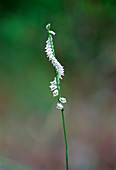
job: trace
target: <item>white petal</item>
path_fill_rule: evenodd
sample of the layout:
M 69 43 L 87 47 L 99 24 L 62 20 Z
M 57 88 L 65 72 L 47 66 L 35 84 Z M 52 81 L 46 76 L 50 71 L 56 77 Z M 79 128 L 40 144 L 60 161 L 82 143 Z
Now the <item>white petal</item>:
M 52 59 L 52 63 L 54 67 L 57 65 L 57 60 L 54 56 Z
M 50 59 L 51 61 L 53 57 L 54 57 L 51 53 L 48 57 L 50 62 Z
M 56 85 L 56 78 L 55 77 L 53 82 L 52 80 L 50 83 L 52 85 Z
M 55 67 L 56 65 L 56 67 L 59 77 L 64 76 L 64 69 L 62 65 L 57 61 Z
M 47 44 L 45 48 L 46 50 L 52 47 L 50 46 L 52 45 Z
M 48 40 L 46 42 L 47 44 L 50 43 L 50 39 L 48 37 Z
M 51 51 L 49 51 L 48 50 L 47 55 L 50 55 L 54 53 Z
M 45 51 L 46 53 L 51 52 L 52 52 L 52 49 L 51 48 L 47 48 Z
M 58 96 L 58 90 L 57 89 L 53 91 L 53 97 Z
M 66 103 L 66 101 L 67 103 L 66 98 L 63 97 L 59 97 L 61 98 L 59 99 L 61 103 Z
M 51 90 L 52 91 L 58 88 L 57 87 L 57 86 L 52 84 L 52 85 L 49 86 Z
M 53 31 L 49 31 L 50 34 L 55 35 L 55 32 Z
M 61 103 L 57 103 L 57 104 L 56 108 L 61 110 L 62 108 L 63 110 L 63 105 Z

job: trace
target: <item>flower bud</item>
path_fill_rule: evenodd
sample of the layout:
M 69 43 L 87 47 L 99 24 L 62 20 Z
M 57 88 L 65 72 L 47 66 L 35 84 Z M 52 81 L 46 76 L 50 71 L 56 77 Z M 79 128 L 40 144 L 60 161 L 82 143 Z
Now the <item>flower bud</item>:
M 58 96 L 58 90 L 57 89 L 53 91 L 53 97 Z
M 63 109 L 63 105 L 61 103 L 57 103 L 57 104 L 56 108 L 62 110 Z
M 66 98 L 63 97 L 59 97 L 61 98 L 59 99 L 61 103 L 66 103 L 66 101 L 67 103 Z

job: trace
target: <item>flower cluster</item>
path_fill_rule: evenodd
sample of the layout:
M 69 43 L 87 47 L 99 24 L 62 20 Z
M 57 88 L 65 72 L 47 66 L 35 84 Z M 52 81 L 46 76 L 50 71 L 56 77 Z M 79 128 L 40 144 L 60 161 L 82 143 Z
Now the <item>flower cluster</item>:
M 57 104 L 57 108 L 62 110 L 63 109 L 63 105 L 61 104 L 66 103 L 66 99 L 62 97 L 60 97 L 60 78 L 61 80 L 63 75 L 64 77 L 64 70 L 63 66 L 59 63 L 55 56 L 53 41 L 52 35 L 56 35 L 54 34 L 56 33 L 50 30 L 50 25 L 49 23 L 46 27 L 46 28 L 48 32 L 48 38 L 46 42 L 45 53 L 46 51 L 47 57 L 54 67 L 56 72 L 56 75 L 53 81 L 51 83 L 50 81 L 50 86 L 49 86 L 51 90 L 53 93 L 53 97 L 58 96 L 58 100 L 59 102 Z
M 63 66 L 59 63 L 55 56 L 53 43 L 51 34 L 48 38 L 48 41 L 47 39 L 46 44 L 45 51 L 49 60 L 49 62 L 50 60 L 52 64 L 56 69 L 58 73 L 58 76 L 61 80 L 63 75 L 64 77 L 64 70 Z M 54 35 L 56 34 L 52 31 L 49 31 L 49 33 Z

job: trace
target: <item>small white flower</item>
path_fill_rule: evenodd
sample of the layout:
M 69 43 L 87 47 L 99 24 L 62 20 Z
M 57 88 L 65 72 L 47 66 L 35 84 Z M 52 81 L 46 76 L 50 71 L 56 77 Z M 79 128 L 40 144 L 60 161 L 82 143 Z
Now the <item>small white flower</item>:
M 61 103 L 66 103 L 66 101 L 67 103 L 66 98 L 63 97 L 59 97 L 61 98 L 59 99 Z
M 46 44 L 49 44 L 50 46 L 50 38 L 48 37 L 47 41 L 46 39 Z
M 49 33 L 53 35 L 55 35 L 55 32 L 50 30 Z
M 45 49 L 51 48 L 51 46 L 49 40 L 47 40 L 46 43 Z M 48 41 L 48 42 L 47 43 L 47 41 Z
M 58 96 L 58 90 L 57 89 L 53 91 L 53 97 Z
M 59 77 L 60 79 L 62 75 L 63 77 L 64 75 L 64 69 L 62 65 L 57 61 L 56 63 L 56 67 Z
M 47 49 L 51 47 L 50 44 L 50 43 L 45 42 L 47 43 L 45 47 L 45 49 Z
M 63 105 L 61 103 L 57 103 L 57 104 L 56 108 L 62 110 L 63 109 Z
M 56 81 L 56 76 L 53 81 L 50 82 L 51 85 L 56 85 L 57 84 Z
M 57 87 L 57 86 L 52 84 L 52 85 L 49 86 L 51 90 L 52 91 L 58 88 Z
M 51 50 L 47 51 L 47 53 L 48 58 L 51 57 L 49 56 L 53 54 L 52 50 Z
M 57 59 L 54 57 L 53 56 L 51 63 L 52 61 L 53 66 L 56 67 L 57 63 Z
M 52 53 L 52 49 L 50 47 L 46 49 L 45 52 L 47 53 L 51 51 Z
M 47 56 L 49 59 L 49 61 L 53 59 L 51 58 L 55 57 L 51 54 L 52 55 Z

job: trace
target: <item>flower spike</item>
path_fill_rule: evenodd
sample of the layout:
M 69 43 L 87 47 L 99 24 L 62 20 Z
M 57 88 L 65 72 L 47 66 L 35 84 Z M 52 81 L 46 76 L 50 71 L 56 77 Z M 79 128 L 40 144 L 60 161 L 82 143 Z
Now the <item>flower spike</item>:
M 55 75 L 54 81 L 50 82 L 50 86 L 49 86 L 51 90 L 53 93 L 53 97 L 58 96 L 58 100 L 60 103 L 60 104 L 62 103 L 66 103 L 66 99 L 62 97 L 60 97 L 60 78 L 61 80 L 63 75 L 64 77 L 64 68 L 56 58 L 55 56 L 55 52 L 54 47 L 52 35 L 55 35 L 55 32 L 51 30 L 51 26 L 50 23 L 46 25 L 46 27 L 48 34 L 48 38 L 46 42 L 45 51 L 47 55 L 48 60 L 49 60 L 55 69 L 56 77 Z M 59 109 L 58 105 L 59 106 L 59 102 L 57 105 L 57 109 L 58 107 Z M 62 106 L 63 108 L 63 105 Z
M 55 76 L 54 80 L 50 82 L 50 87 L 49 85 L 51 92 L 52 90 L 53 96 L 54 97 L 56 97 L 57 95 L 58 101 L 58 102 L 56 106 L 57 109 L 61 110 L 62 118 L 62 120 L 64 135 L 65 146 L 66 150 L 65 148 L 66 162 L 66 170 L 69 170 L 68 163 L 68 144 L 66 130 L 65 121 L 64 112 L 64 108 L 63 104 L 66 103 L 66 98 L 62 97 L 61 96 L 60 80 L 64 75 L 64 68 L 60 63 L 55 56 L 54 44 L 53 43 L 53 37 L 51 37 L 55 35 L 55 32 L 51 30 L 51 26 L 50 23 L 46 25 L 46 27 L 48 34 L 48 38 L 46 42 L 45 50 L 48 60 L 50 61 L 54 68 L 55 72 Z

